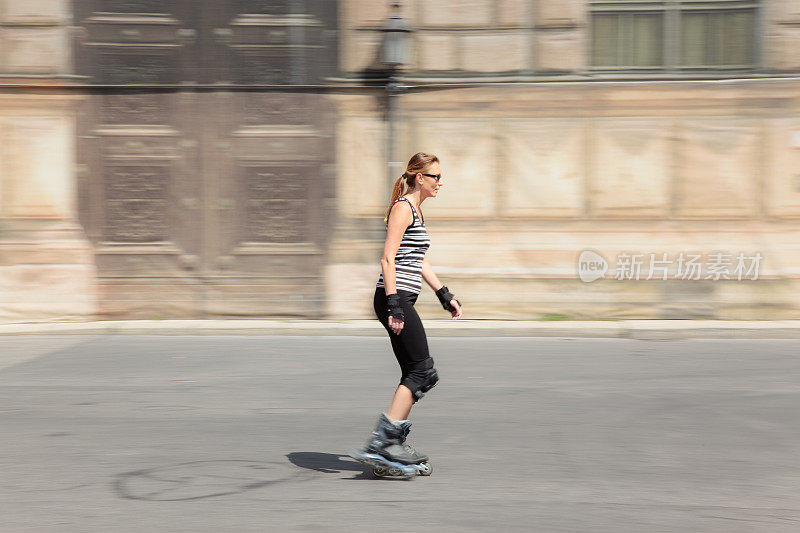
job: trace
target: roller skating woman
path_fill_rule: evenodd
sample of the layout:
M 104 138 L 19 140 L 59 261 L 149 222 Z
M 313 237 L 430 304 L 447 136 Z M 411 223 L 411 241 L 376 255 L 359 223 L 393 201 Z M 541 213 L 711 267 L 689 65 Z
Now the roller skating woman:
M 430 475 L 432 469 L 428 464 L 428 457 L 405 443 L 411 424 L 408 419 L 412 406 L 438 382 L 438 376 L 429 353 L 425 331 L 414 306 L 424 280 L 436 293 L 445 310 L 449 311 L 454 319 L 462 318 L 461 304 L 439 280 L 425 257 L 430 241 L 420 208 L 423 201 L 431 197 L 436 197 L 443 183 L 438 157 L 424 153 L 417 153 L 410 160 L 404 173 L 395 183 L 390 204 L 386 214 L 387 232 L 381 264 L 382 270 L 374 295 L 374 311 L 389 335 L 393 350 L 401 369 L 402 376 L 388 411 L 380 415 L 376 427 L 364 448 L 349 454 L 355 459 L 372 467 L 376 475 L 403 476 Z

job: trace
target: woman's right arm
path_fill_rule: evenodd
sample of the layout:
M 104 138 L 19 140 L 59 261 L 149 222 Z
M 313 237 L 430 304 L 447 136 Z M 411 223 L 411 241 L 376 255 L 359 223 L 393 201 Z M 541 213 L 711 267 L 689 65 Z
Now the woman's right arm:
M 411 209 L 407 201 L 400 201 L 393 206 L 390 212 L 386 237 L 383 254 L 381 260 L 381 264 L 386 295 L 397 293 L 396 274 L 394 260 L 403 236 L 407 227 L 413 223 L 413 217 Z

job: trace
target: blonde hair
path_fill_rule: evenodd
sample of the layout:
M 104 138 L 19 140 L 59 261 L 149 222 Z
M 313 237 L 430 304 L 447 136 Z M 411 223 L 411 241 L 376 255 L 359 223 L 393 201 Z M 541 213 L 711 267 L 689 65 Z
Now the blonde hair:
M 403 194 L 403 187 L 404 183 L 407 191 L 413 188 L 416 174 L 422 172 L 433 163 L 438 163 L 439 159 L 436 155 L 419 152 L 413 155 L 408 162 L 405 172 L 396 180 L 392 193 L 391 200 L 385 214 L 384 223 L 388 222 L 389 213 L 396 200 Z

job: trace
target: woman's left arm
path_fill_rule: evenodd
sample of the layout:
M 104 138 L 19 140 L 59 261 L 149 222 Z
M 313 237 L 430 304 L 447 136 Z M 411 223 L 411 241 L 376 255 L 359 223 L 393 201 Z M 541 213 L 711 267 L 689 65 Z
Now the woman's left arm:
M 438 278 L 428 261 L 427 257 L 424 257 L 422 264 L 422 276 L 426 283 L 435 291 L 441 288 L 443 285 Z
M 436 292 L 444 286 L 438 278 L 428 260 L 425 256 L 422 263 L 422 276 L 426 283 Z M 456 299 L 452 299 L 450 303 L 455 309 L 451 312 L 453 319 L 460 319 L 462 315 L 462 307 Z

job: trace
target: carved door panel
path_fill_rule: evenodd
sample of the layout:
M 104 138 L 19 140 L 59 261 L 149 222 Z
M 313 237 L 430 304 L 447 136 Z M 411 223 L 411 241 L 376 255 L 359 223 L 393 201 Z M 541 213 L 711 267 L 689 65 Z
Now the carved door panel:
M 80 26 L 75 45 L 78 70 L 98 89 L 91 89 L 79 116 L 80 209 L 82 221 L 94 245 L 101 284 L 101 311 L 107 316 L 149 318 L 160 317 L 317 315 L 323 304 L 322 261 L 330 224 L 322 224 L 333 190 L 333 121 L 325 95 L 306 91 L 277 91 L 271 88 L 245 89 L 242 84 L 318 83 L 331 64 L 324 57 L 335 29 L 335 13 L 328 3 L 286 1 L 82 0 L 75 3 L 76 24 Z
M 201 10 L 196 9 L 196 4 L 204 3 L 188 0 L 74 0 L 75 19 L 80 28 L 78 44 L 75 55 L 77 72 L 88 77 L 92 85 L 171 84 L 197 79 L 203 65 L 196 61 L 203 56 L 198 51 Z
M 198 156 L 203 139 L 202 130 L 197 129 L 191 110 L 198 104 L 199 94 L 145 90 L 139 91 L 104 91 L 90 94 L 79 116 L 78 159 L 82 170 L 79 183 L 81 219 L 94 246 L 101 290 L 101 308 L 105 315 L 148 318 L 174 316 L 195 316 L 202 295 L 198 291 L 204 234 L 197 228 L 202 227 L 204 183 L 201 160 Z
M 225 96 L 218 93 L 216 108 L 227 117 L 228 132 L 207 155 L 214 160 L 207 163 L 218 177 L 213 183 L 215 189 L 208 194 L 219 203 L 214 220 L 209 219 L 209 225 L 219 229 L 209 254 L 217 263 L 209 266 L 217 272 L 216 297 L 208 304 L 215 314 L 230 314 L 235 311 L 222 307 L 234 305 L 248 314 L 263 314 L 264 306 L 279 314 L 317 316 L 322 308 L 324 252 L 331 225 L 326 222 L 330 203 L 324 200 L 335 195 L 332 159 L 333 147 L 332 140 L 333 120 L 323 97 L 317 94 L 281 92 L 237 92 Z M 252 298 L 255 287 L 261 298 Z

